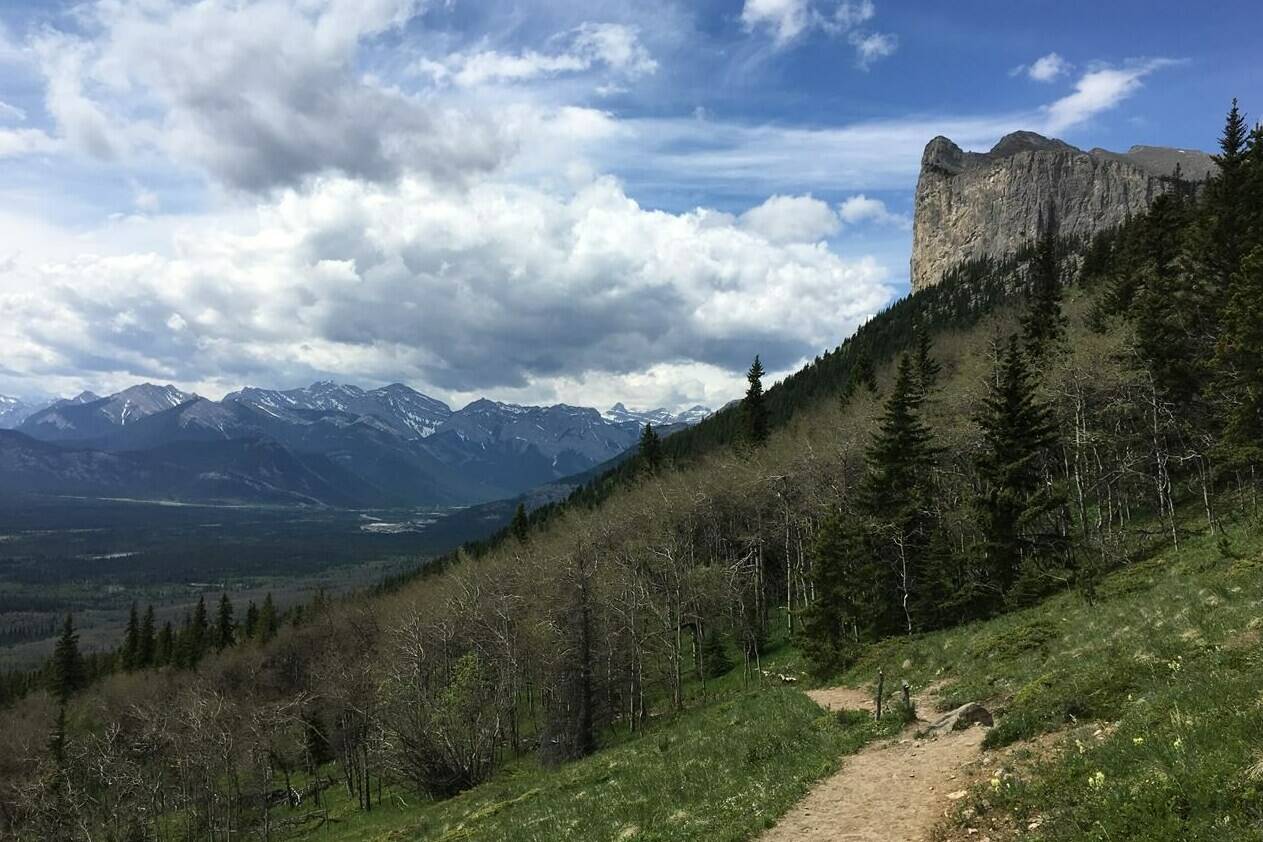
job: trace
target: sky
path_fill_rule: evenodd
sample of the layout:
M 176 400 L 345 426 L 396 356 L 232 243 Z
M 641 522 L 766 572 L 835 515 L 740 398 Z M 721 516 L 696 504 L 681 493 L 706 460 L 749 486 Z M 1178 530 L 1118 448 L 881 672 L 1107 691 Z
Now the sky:
M 243 385 L 289 388 L 325 378 L 370 387 L 400 380 L 458 407 L 479 396 L 523 403 L 650 406 L 721 405 L 744 391 L 744 372 L 756 352 L 777 377 L 837 343 L 907 289 L 911 204 L 922 148 L 936 134 L 981 151 L 1013 129 L 1036 130 L 1082 146 L 1123 150 L 1135 143 L 1211 149 L 1232 96 L 1254 117 L 1263 109 L 1263 65 L 1242 36 L 1263 24 L 1256 0 L 1215 3 L 1214 14 L 1191 14 L 1187 3 L 837 0 L 535 0 L 99 0 L 73 3 L 0 1 L 0 393 L 29 397 L 111 391 L 142 381 L 169 382 L 214 399 Z

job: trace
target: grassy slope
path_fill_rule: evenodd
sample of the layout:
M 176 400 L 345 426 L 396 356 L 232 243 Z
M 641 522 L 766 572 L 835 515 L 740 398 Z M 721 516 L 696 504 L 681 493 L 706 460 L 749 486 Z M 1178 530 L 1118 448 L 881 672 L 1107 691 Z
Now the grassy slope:
M 977 789 L 943 830 L 945 835 L 979 827 L 994 840 L 1016 837 L 1056 840 L 1263 840 L 1263 649 L 1263 531 L 1243 522 L 1227 527 L 1227 557 L 1218 536 L 1198 534 L 1106 578 L 1093 604 L 1072 592 L 992 621 L 876 645 L 841 682 L 862 685 L 883 666 L 890 686 L 906 678 L 916 688 L 938 683 L 940 707 L 977 699 L 988 700 L 1001 719 L 987 741 L 993 748 L 1051 731 L 1066 731 L 1037 764 L 1026 764 Z M 739 669 L 710 685 L 704 698 L 694 686 L 693 709 L 675 719 L 664 717 L 640 737 L 611 737 L 609 746 L 593 757 L 555 770 L 544 770 L 531 759 L 513 762 L 491 782 L 450 801 L 429 804 L 401 791 L 368 817 L 335 795 L 332 822 L 311 838 L 335 840 L 739 840 L 752 838 L 850 752 L 898 725 L 844 724 L 822 713 L 798 689 L 773 686 L 744 689 Z M 772 671 L 794 671 L 797 652 L 784 645 L 765 664 Z
M 1043 759 L 981 786 L 952 821 L 958 831 L 978 827 L 995 840 L 1016 837 L 1056 840 L 1263 840 L 1263 655 L 1263 533 L 1255 526 L 1241 523 L 1227 527 L 1228 556 L 1218 537 L 1204 534 L 1186 540 L 1178 551 L 1168 547 L 1106 579 L 1094 604 L 1071 592 L 996 620 L 874 647 L 846 681 L 867 681 L 880 666 L 920 686 L 946 681 L 939 699 L 944 708 L 970 700 L 992 700 L 1000 719 L 986 745 L 996 747 L 1051 731 L 1069 729 Z
M 839 718 L 826 714 L 797 689 L 771 683 L 745 688 L 739 667 L 720 680 L 710 682 L 705 696 L 693 685 L 694 708 L 675 718 L 664 718 L 634 738 L 609 734 L 606 748 L 590 758 L 553 770 L 544 769 L 531 757 L 510 764 L 489 783 L 442 803 L 427 802 L 403 791 L 396 791 L 370 815 L 359 814 L 343 793 L 335 793 L 331 814 L 336 820 L 310 838 L 357 842 L 393 840 L 492 840 L 544 842 L 555 840 L 745 840 L 757 834 L 806 793 L 812 783 L 836 769 L 840 759 L 878 736 L 892 733 L 899 727 L 892 719 L 879 725 L 866 717 Z M 784 645 L 765 662 L 765 670 L 788 669 L 797 654 Z

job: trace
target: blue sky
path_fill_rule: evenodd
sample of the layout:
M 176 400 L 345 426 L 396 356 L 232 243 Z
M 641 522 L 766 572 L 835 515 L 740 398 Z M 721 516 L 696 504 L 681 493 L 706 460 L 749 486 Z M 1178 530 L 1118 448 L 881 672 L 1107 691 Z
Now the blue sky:
M 113 389 L 142 379 L 168 381 L 213 396 L 242 385 L 292 386 L 323 376 L 371 385 L 400 379 L 457 404 L 483 394 L 516 401 L 631 405 L 721 403 L 738 392 L 745 363 L 758 352 L 781 374 L 839 340 L 906 288 L 911 200 L 921 148 L 937 133 L 979 150 L 1015 128 L 1041 130 L 1082 146 L 1124 149 L 1134 143 L 1211 148 L 1228 101 L 1263 89 L 1263 68 L 1242 37 L 1263 23 L 1256 2 L 1217 3 L 1211 15 L 1171 3 L 903 3 L 856 0 L 730 0 L 557 3 L 442 0 L 111 0 L 70 4 L 0 1 L 0 309 L 0 392 L 27 395 Z

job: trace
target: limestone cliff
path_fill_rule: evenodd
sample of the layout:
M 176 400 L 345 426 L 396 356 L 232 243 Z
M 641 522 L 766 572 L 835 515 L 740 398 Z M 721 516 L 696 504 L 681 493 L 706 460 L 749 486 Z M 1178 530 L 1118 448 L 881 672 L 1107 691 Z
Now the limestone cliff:
M 1185 180 L 1203 180 L 1214 168 L 1213 160 L 1204 152 L 1137 146 L 1122 154 L 1095 148 L 1087 153 L 1062 141 L 1023 131 L 1004 136 L 988 153 L 966 152 L 946 137 L 935 137 L 925 149 L 916 191 L 910 276 L 913 291 L 938 283 L 945 271 L 966 260 L 985 256 L 996 257 L 1008 254 L 1038 235 L 1041 220 L 1054 213 L 1061 235 L 1089 235 L 1122 222 L 1128 215 L 1143 212 L 1156 197 L 1168 189 L 1177 163 Z

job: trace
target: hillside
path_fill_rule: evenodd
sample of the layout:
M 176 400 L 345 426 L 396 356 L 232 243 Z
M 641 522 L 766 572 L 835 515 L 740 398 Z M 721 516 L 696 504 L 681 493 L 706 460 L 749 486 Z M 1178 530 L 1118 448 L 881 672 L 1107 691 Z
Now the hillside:
M 1225 128 L 1219 174 L 1200 191 L 1174 190 L 1122 227 L 1091 238 L 1045 236 L 1004 260 L 974 262 L 878 316 L 843 346 L 763 395 L 754 381 L 746 401 L 614 469 L 563 505 L 385 592 L 334 603 L 317 599 L 284 623 L 241 626 L 205 615 L 169 632 L 159 658 L 139 635 L 118 650 L 119 673 L 86 688 L 73 656 L 72 628 L 46 686 L 6 711 L 0 746 L 0 826 L 22 839 L 74 837 L 86 826 L 116 837 L 248 834 L 339 839 L 751 839 L 865 743 L 900 733 L 903 719 L 824 714 L 799 691 L 809 683 L 862 687 L 882 668 L 890 689 L 903 678 L 945 704 L 981 700 L 998 715 L 982 746 L 991 775 L 963 795 L 942 834 L 1152 840 L 1258 838 L 1256 761 L 1258 531 L 1255 474 L 1263 438 L 1263 346 L 1256 313 L 1263 291 L 1263 128 L 1248 137 L 1235 107 Z

